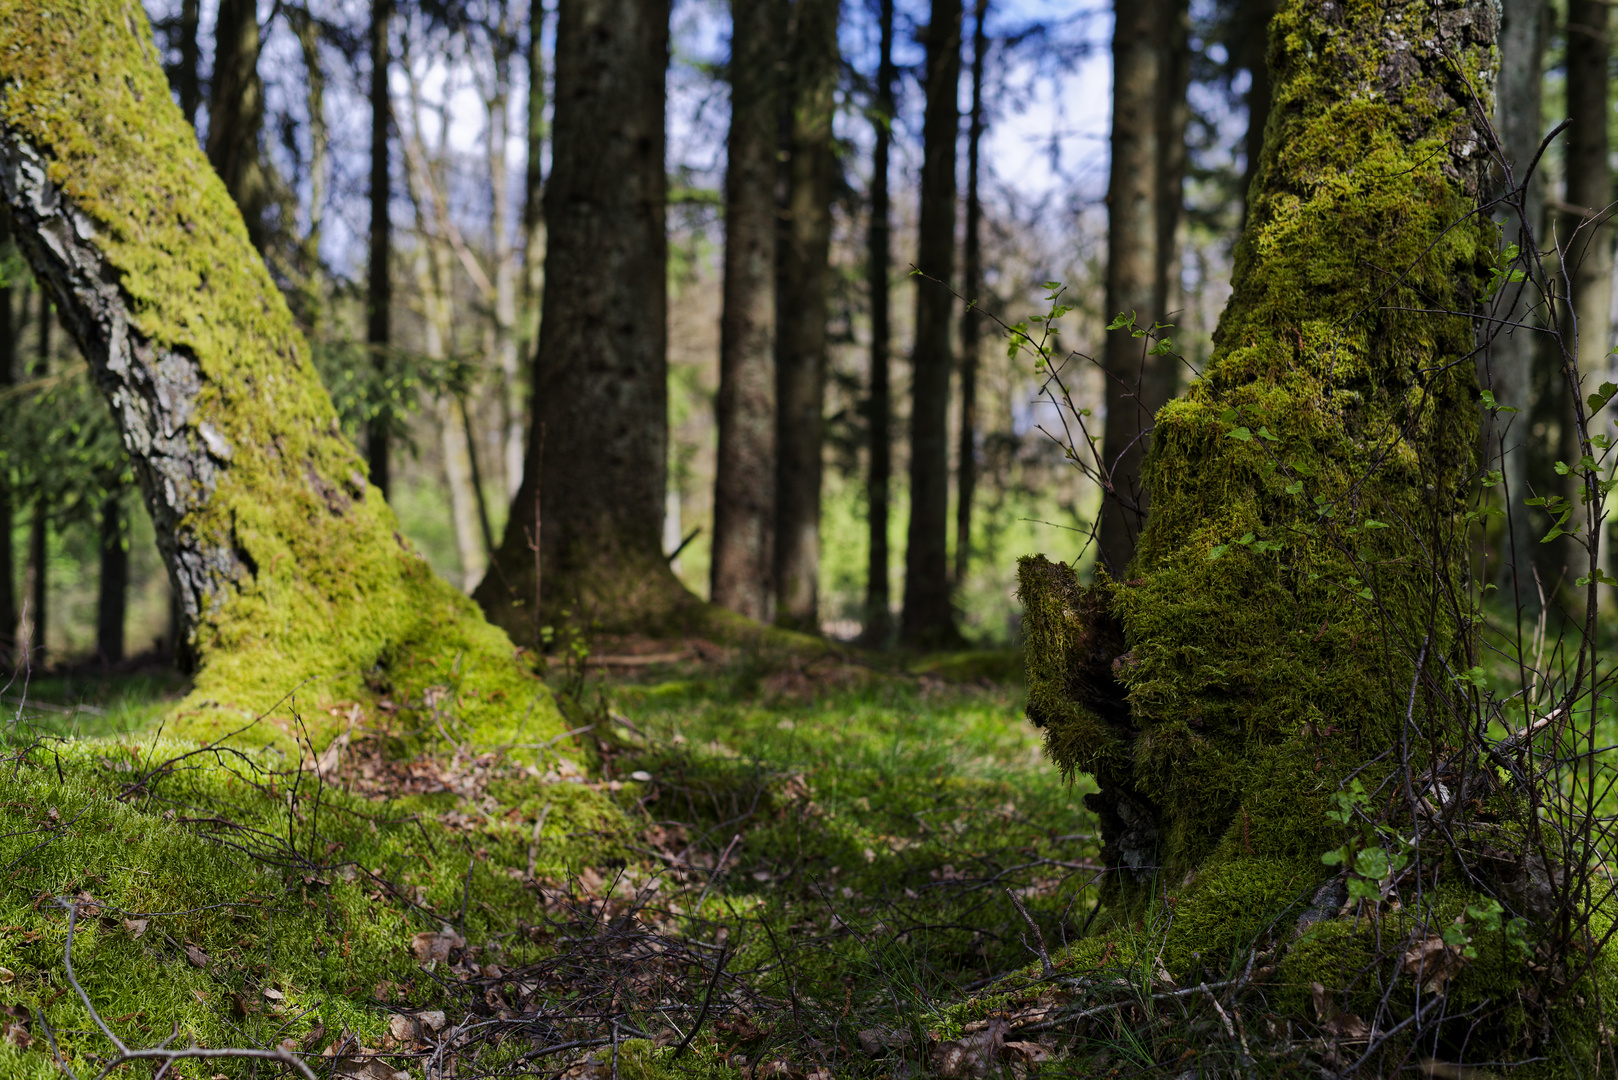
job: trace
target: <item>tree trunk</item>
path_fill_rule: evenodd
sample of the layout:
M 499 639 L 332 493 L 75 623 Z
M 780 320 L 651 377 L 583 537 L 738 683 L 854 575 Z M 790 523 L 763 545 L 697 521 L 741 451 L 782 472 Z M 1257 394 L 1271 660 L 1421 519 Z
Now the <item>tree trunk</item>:
M 29 572 L 31 612 L 27 621 L 27 635 L 30 663 L 44 668 L 46 661 L 49 585 L 48 578 L 49 500 L 42 483 L 34 493 L 29 536 Z M 40 289 L 37 319 L 37 356 L 30 373 L 35 379 L 42 379 L 50 375 L 53 314 L 50 300 L 45 290 Z
M 777 465 L 774 575 L 777 623 L 815 634 L 819 630 L 818 589 L 827 318 L 829 299 L 830 206 L 836 162 L 832 139 L 836 87 L 841 65 L 837 36 L 841 0 L 794 0 L 789 35 L 787 190 L 780 241 L 776 328 Z
M 392 0 L 372 0 L 370 31 L 371 80 L 370 85 L 371 136 L 369 185 L 370 223 L 367 300 L 367 339 L 374 376 L 381 385 L 389 372 L 391 288 L 391 226 L 389 214 L 391 187 L 389 136 L 391 113 L 388 79 L 391 60 L 389 29 Z M 366 448 L 370 480 L 386 499 L 390 493 L 389 444 L 393 417 L 385 401 L 380 401 L 377 414 L 367 419 Z
M 1571 465 L 1581 456 L 1571 410 L 1571 392 L 1581 397 L 1609 378 L 1613 273 L 1613 233 L 1608 206 L 1613 200 L 1608 131 L 1609 115 L 1610 5 L 1604 0 L 1570 0 L 1567 9 L 1567 116 L 1571 120 L 1566 143 L 1566 206 L 1555 238 L 1563 253 L 1563 271 L 1577 334 L 1577 358 L 1586 386 L 1569 390 L 1559 378 L 1552 383 L 1562 414 L 1559 459 Z M 1572 580 L 1589 572 L 1587 555 L 1580 538 L 1570 535 L 1551 545 L 1561 565 L 1555 567 L 1569 601 L 1573 602 Z M 1565 498 L 1579 506 L 1582 491 L 1577 469 L 1557 481 Z
M 669 13 L 668 0 L 563 0 L 558 14 L 553 166 L 544 196 L 548 239 L 546 286 L 534 382 L 536 407 L 524 473 L 495 562 L 498 572 L 487 575 L 475 594 L 489 616 L 522 642 L 534 640 L 534 616 L 535 558 L 531 543 L 536 497 L 541 505 L 542 615 L 552 619 L 565 609 L 602 625 L 651 631 L 692 600 L 667 566 L 661 546 L 667 466 L 664 99 Z
M 984 126 L 982 89 L 987 40 L 985 29 L 988 0 L 977 0 L 975 12 L 971 77 L 972 92 L 969 123 L 965 238 L 964 245 L 964 293 L 968 302 L 961 321 L 961 401 L 957 480 L 956 542 L 954 583 L 957 593 L 964 587 L 970 565 L 972 512 L 975 489 L 978 453 L 976 414 L 977 376 L 979 361 L 981 307 L 984 289 L 981 247 L 981 202 L 979 192 L 979 153 Z
M 524 240 L 522 292 L 523 310 L 520 344 L 522 356 L 531 356 L 538 340 L 541 302 L 543 297 L 545 252 L 546 243 L 543 206 L 543 152 L 545 133 L 544 111 L 546 98 L 542 45 L 544 9 L 542 4 L 531 2 L 529 40 L 527 53 L 528 81 L 525 181 L 522 226 Z M 515 444 L 508 438 L 505 445 L 506 456 L 503 466 L 507 499 L 514 499 L 523 479 L 525 444 Z M 519 384 L 504 387 L 508 432 L 515 426 L 520 432 L 529 399 Z
M 265 110 L 263 82 L 257 70 L 261 41 L 255 0 L 221 0 L 216 21 L 214 62 L 209 109 L 207 156 L 243 215 L 252 245 L 262 252 L 269 237 L 264 215 L 272 200 L 271 184 L 259 150 Z
M 1108 211 L 1108 253 L 1105 317 L 1130 316 L 1136 325 L 1149 328 L 1158 316 L 1159 246 L 1158 207 L 1162 192 L 1159 172 L 1163 157 L 1158 120 L 1160 85 L 1166 78 L 1162 25 L 1177 1 L 1121 2 L 1116 3 L 1112 49 L 1114 80 Z M 1148 496 L 1141 479 L 1141 467 L 1150 444 L 1150 418 L 1167 399 L 1174 379 L 1173 356 L 1148 356 L 1148 343 L 1125 328 L 1107 332 L 1103 358 L 1106 380 L 1103 442 L 1105 491 L 1097 537 L 1100 563 L 1120 579 L 1131 559 L 1147 509 Z
M 867 489 L 868 529 L 868 553 L 866 615 L 862 635 L 865 644 L 878 647 L 888 644 L 892 634 L 888 542 L 891 463 L 890 310 L 891 240 L 889 182 L 889 161 L 895 113 L 894 85 L 897 75 L 892 56 L 894 12 L 893 0 L 879 0 L 880 55 L 875 91 L 874 140 L 868 235 L 867 283 L 871 320 L 870 387 L 868 406 L 869 454 Z
M 502 473 L 506 473 L 506 496 L 509 500 L 519 486 L 524 443 L 518 312 L 518 266 L 511 238 L 513 222 L 506 150 L 512 57 L 517 45 L 506 8 L 501 6 L 499 23 L 489 30 L 494 49 L 493 66 L 494 79 L 487 96 L 489 186 L 491 195 L 491 257 L 494 271 L 493 320 L 491 368 L 498 373 L 503 387 L 500 436 Z M 514 462 L 516 475 L 510 475 Z
M 1269 38 L 1268 28 L 1275 14 L 1278 0 L 1238 0 L 1236 12 L 1236 59 L 1238 66 L 1249 71 L 1250 82 L 1246 97 L 1248 123 L 1243 146 L 1245 163 L 1242 187 L 1243 210 L 1242 219 L 1245 228 L 1247 209 L 1263 148 L 1272 95 L 1270 72 L 1266 49 Z
M 208 739 L 241 729 L 243 711 L 256 716 L 301 685 L 300 712 L 317 739 L 338 723 L 314 702 L 393 700 L 411 714 L 405 729 L 424 726 L 414 712 L 431 687 L 449 688 L 461 724 L 477 742 L 527 743 L 562 728 L 543 686 L 516 663 L 509 639 L 483 621 L 472 602 L 436 576 L 399 533 L 398 524 L 345 439 L 285 302 L 250 243 L 242 218 L 196 148 L 193 134 L 167 93 L 148 26 L 121 4 L 88 2 L 75 6 L 17 2 L 0 9 L 0 77 L 0 187 L 32 270 L 55 298 L 112 409 L 145 498 L 199 667 L 192 696 L 165 728 L 170 735 Z M 253 727 L 252 740 L 294 747 L 283 716 Z
M 724 275 L 717 413 L 718 439 L 710 583 L 712 602 L 763 622 L 771 617 L 773 554 L 775 444 L 775 395 L 773 362 L 775 309 L 777 126 L 776 64 L 782 9 L 777 0 L 732 0 L 733 25 L 730 56 L 731 110 L 726 179 Z
M 908 645 L 931 648 L 952 645 L 959 641 L 949 583 L 947 536 L 949 482 L 947 417 L 950 379 L 953 365 L 952 328 L 956 214 L 956 146 L 959 130 L 959 88 L 962 8 L 960 0 L 933 0 L 926 32 L 925 106 L 917 266 L 923 276 L 917 278 L 914 345 L 912 355 L 912 402 L 910 462 L 910 504 L 901 640 Z
M 1508 522 L 1498 574 L 1500 593 L 1531 612 L 1539 609 L 1539 595 L 1531 569 L 1539 550 L 1530 512 L 1523 503 L 1530 495 L 1530 426 L 1528 408 L 1531 402 L 1537 346 L 1531 297 L 1525 289 L 1516 304 L 1501 316 L 1530 325 L 1506 330 L 1494 337 L 1487 362 L 1489 383 L 1498 402 L 1524 411 L 1513 414 L 1491 414 L 1485 433 L 1485 455 L 1499 461 L 1508 508 Z M 1544 0 L 1505 0 L 1501 27 L 1497 119 L 1505 157 L 1513 164 L 1513 182 L 1521 184 L 1538 150 L 1544 131 L 1542 104 L 1543 63 L 1549 30 L 1549 8 Z M 1501 221 L 1507 239 L 1527 250 L 1530 237 L 1543 246 L 1544 184 L 1541 168 L 1525 193 L 1525 222 L 1514 217 Z
M 0 664 L 11 665 L 16 658 L 16 636 L 18 617 L 15 587 L 15 555 L 13 549 L 14 500 L 8 470 L 0 470 Z M 22 320 L 15 318 L 14 299 L 18 291 L 7 281 L 0 285 L 0 393 L 14 385 L 16 368 L 15 347 L 20 336 Z M 0 206 L 0 254 L 12 248 L 10 213 Z
M 1212 357 L 1187 394 L 1161 410 L 1144 474 L 1152 508 L 1128 580 L 1079 587 L 1073 567 L 1025 558 L 1020 580 L 1028 627 L 1029 718 L 1044 726 L 1049 753 L 1065 772 L 1094 772 L 1101 790 L 1086 801 L 1099 813 L 1118 927 L 1141 912 L 1157 880 L 1175 893 L 1160 956 L 1175 977 L 1246 946 L 1269 925 L 1283 941 L 1327 874 L 1320 855 L 1343 841 L 1327 798 L 1356 775 L 1368 790 L 1424 768 L 1426 750 L 1402 741 L 1414 674 L 1424 662 L 1436 683 L 1465 668 L 1464 513 L 1479 431 L 1472 312 L 1495 254 L 1494 227 L 1474 214 L 1488 161 L 1487 125 L 1495 20 L 1492 2 L 1439 7 L 1422 0 L 1336 5 L 1288 0 L 1273 29 L 1275 108 Z
M 110 495 L 104 500 L 100 510 L 100 572 L 98 586 L 97 625 L 97 654 L 103 665 L 119 664 L 125 657 L 125 621 L 127 601 L 129 559 L 126 544 L 125 516 L 119 495 Z
M 1187 96 L 1191 71 L 1191 57 L 1189 0 L 1161 0 L 1161 19 L 1157 28 L 1161 61 L 1154 118 L 1158 135 L 1157 146 L 1155 222 L 1156 226 L 1155 266 L 1152 309 L 1161 321 L 1168 322 L 1180 318 L 1180 268 L 1178 232 L 1183 215 L 1184 187 L 1188 159 L 1186 135 L 1190 112 Z M 1164 403 L 1179 390 L 1179 370 L 1173 363 L 1165 363 L 1159 373 L 1166 383 L 1156 391 Z

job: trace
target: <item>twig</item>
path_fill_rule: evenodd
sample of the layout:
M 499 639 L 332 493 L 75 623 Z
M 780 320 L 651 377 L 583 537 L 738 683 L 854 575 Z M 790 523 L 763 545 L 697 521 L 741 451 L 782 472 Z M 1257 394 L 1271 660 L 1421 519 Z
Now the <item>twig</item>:
M 68 912 L 68 926 L 64 950 L 64 967 L 68 981 L 96 1026 L 118 1051 L 95 1076 L 99 1080 L 125 1063 L 138 1060 L 159 1060 L 165 1062 L 165 1068 L 176 1060 L 237 1058 L 276 1061 L 292 1068 L 308 1080 L 318 1080 L 315 1074 L 302 1060 L 282 1049 L 269 1050 L 240 1048 L 209 1049 L 198 1047 L 169 1049 L 165 1043 L 153 1048 L 131 1049 L 116 1035 L 99 1014 L 73 971 L 71 955 L 78 911 L 78 903 L 58 897 L 55 901 Z M 57 1051 L 54 1038 L 46 1027 L 47 1034 L 59 1063 L 67 1071 L 66 1063 Z M 77 1076 L 69 1070 L 69 1076 Z
M 695 1022 L 690 1030 L 676 1047 L 670 1060 L 677 1060 L 682 1054 L 703 1025 L 710 1009 L 715 991 L 729 956 L 728 949 L 721 951 L 708 985 L 702 1005 Z
M 742 839 L 741 834 L 735 834 L 715 865 L 715 869 L 704 888 L 695 906 L 691 909 L 694 914 L 700 912 L 703 903 L 712 887 L 723 872 L 725 864 L 734 849 Z
M 531 840 L 528 852 L 527 877 L 531 880 L 535 877 L 538 849 L 542 830 L 545 824 L 553 803 L 547 802 L 542 809 L 536 820 L 532 831 Z
M 1041 961 L 1043 977 L 1048 978 L 1053 974 L 1054 969 L 1048 954 L 1041 930 L 1035 921 L 1031 917 L 1024 905 L 1009 886 L 1004 890 L 1020 914 L 1034 932 L 1038 946 L 1038 953 Z

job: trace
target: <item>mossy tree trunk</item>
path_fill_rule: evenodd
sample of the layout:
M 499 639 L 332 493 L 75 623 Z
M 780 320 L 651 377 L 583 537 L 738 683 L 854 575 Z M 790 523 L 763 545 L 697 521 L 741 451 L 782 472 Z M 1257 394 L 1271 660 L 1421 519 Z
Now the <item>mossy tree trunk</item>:
M 1462 513 L 1477 447 L 1478 411 L 1471 313 L 1495 251 L 1493 226 L 1473 214 L 1486 157 L 1496 26 L 1492 3 L 1416 0 L 1291 1 L 1278 13 L 1272 32 L 1274 107 L 1213 357 L 1187 394 L 1160 409 L 1144 474 L 1151 511 L 1128 573 L 1081 587 L 1070 567 L 1027 558 L 1020 571 L 1029 632 L 1029 717 L 1045 726 L 1050 754 L 1064 770 L 1094 772 L 1102 789 L 1088 801 L 1098 811 L 1118 893 L 1127 898 L 1153 877 L 1178 894 L 1170 967 L 1235 943 L 1245 917 L 1305 898 L 1326 873 L 1319 856 L 1337 843 L 1326 800 L 1355 769 L 1370 784 L 1395 769 L 1417 655 L 1438 669 L 1461 660 Z
M 285 302 L 252 246 L 241 214 L 206 162 L 166 86 L 151 32 L 136 9 L 102 0 L 4 0 L 0 10 L 0 184 L 22 250 L 61 311 L 111 405 L 146 500 L 199 668 L 193 698 L 169 724 L 169 733 L 208 736 L 233 728 L 311 679 L 303 697 L 372 700 L 386 693 L 403 706 L 435 684 L 460 690 L 460 718 L 482 734 L 509 740 L 543 687 L 517 665 L 509 639 L 483 621 L 473 603 L 436 577 L 404 538 L 353 447 L 344 438 Z M 554 729 L 558 716 L 544 698 L 527 725 Z M 324 713 L 304 710 L 316 726 Z

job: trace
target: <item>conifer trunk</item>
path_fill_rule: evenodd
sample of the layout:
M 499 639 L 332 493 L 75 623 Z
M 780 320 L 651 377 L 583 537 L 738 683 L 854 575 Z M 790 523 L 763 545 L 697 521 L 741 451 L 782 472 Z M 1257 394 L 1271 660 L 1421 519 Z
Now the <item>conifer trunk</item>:
M 988 41 L 985 29 L 988 0 L 976 0 L 971 71 L 971 99 L 968 138 L 967 184 L 963 262 L 964 294 L 969 302 L 961 319 L 960 426 L 957 466 L 956 542 L 954 584 L 957 594 L 964 587 L 971 562 L 971 522 L 977 470 L 977 437 L 976 406 L 983 293 L 984 288 L 981 244 L 980 149 L 984 127 L 983 85 L 985 53 Z
M 367 291 L 367 340 L 373 377 L 379 382 L 386 378 L 389 368 L 391 290 L 391 225 L 389 211 L 391 188 L 389 141 L 391 110 L 388 74 L 391 63 L 390 29 L 391 0 L 372 0 L 369 34 L 371 70 L 370 89 L 371 134 L 369 187 L 370 225 Z M 380 404 L 378 413 L 367 420 L 366 449 L 370 482 L 378 488 L 385 500 L 390 494 L 389 442 L 392 418 L 386 403 Z
M 718 436 L 710 584 L 711 601 L 761 622 L 771 615 L 775 496 L 775 376 L 773 362 L 775 310 L 777 96 L 776 45 L 781 31 L 778 0 L 732 0 L 731 111 L 726 178 L 724 276 L 720 339 L 720 371 L 716 413 Z
M 217 14 L 214 63 L 210 97 L 207 148 L 208 158 L 243 214 L 253 246 L 263 252 L 268 236 L 264 215 L 273 196 L 259 149 L 265 114 L 264 85 L 257 69 L 261 45 L 256 0 L 221 0 Z
M 956 183 L 962 7 L 960 0 L 933 0 L 926 34 L 925 106 L 917 267 L 924 276 L 916 278 L 915 339 L 912 355 L 912 396 L 910 454 L 910 502 L 901 640 L 911 646 L 940 647 L 958 642 L 949 578 L 947 551 L 949 480 L 947 415 L 953 360 L 952 330 L 956 216 Z
M 474 595 L 492 619 L 523 643 L 535 640 L 533 527 L 539 502 L 542 619 L 557 619 L 563 610 L 606 627 L 655 631 L 663 620 L 692 602 L 668 566 L 661 544 L 667 464 L 666 266 L 664 140 L 664 78 L 667 61 L 669 9 L 667 0 L 562 0 L 557 22 L 552 171 L 545 188 L 546 282 L 534 381 L 535 413 L 523 475 L 494 564 Z
M 841 0 L 794 0 L 789 35 L 786 195 L 779 245 L 776 332 L 776 502 L 774 574 L 777 623 L 815 634 L 819 628 L 818 590 L 827 319 L 830 283 L 829 259 L 832 187 L 836 166 L 832 130 L 840 57 L 837 35 Z
M 63 316 L 108 400 L 134 467 L 182 613 L 183 632 L 199 664 L 193 695 L 165 728 L 172 735 L 211 738 L 234 731 L 301 685 L 305 705 L 335 699 L 374 703 L 384 696 L 412 711 L 432 685 L 450 689 L 461 724 L 479 741 L 532 742 L 560 722 L 541 685 L 517 665 L 509 639 L 482 620 L 473 602 L 435 576 L 406 540 L 340 427 L 287 306 L 250 242 L 241 214 L 204 160 L 190 128 L 168 94 L 149 27 L 123 4 L 90 0 L 71 6 L 16 0 L 0 6 L 0 187 L 22 250 Z M 253 728 L 252 740 L 293 744 L 284 714 Z M 322 708 L 301 708 L 313 738 L 335 723 Z
M 867 483 L 868 545 L 866 610 L 862 639 L 869 645 L 880 647 L 888 644 L 892 633 L 888 538 L 891 471 L 890 300 L 891 248 L 889 164 L 895 108 L 894 85 L 897 75 L 893 58 L 894 0 L 879 0 L 879 61 L 875 91 L 874 128 L 867 271 L 871 332 L 868 413 L 868 474 Z
M 0 472 L 0 664 L 10 664 L 16 657 L 16 634 L 18 618 L 15 587 L 15 554 L 13 550 L 13 524 L 14 504 L 8 469 Z M 16 370 L 15 345 L 23 321 L 15 318 L 14 302 L 18 291 L 8 282 L 0 286 L 0 392 L 13 385 Z M 9 212 L 0 207 L 0 252 L 7 250 L 12 244 Z
M 125 631 L 129 562 L 126 545 L 126 521 L 121 499 L 117 494 L 106 497 L 100 509 L 100 571 L 98 583 L 97 622 L 97 655 L 103 665 L 119 664 L 125 658 Z

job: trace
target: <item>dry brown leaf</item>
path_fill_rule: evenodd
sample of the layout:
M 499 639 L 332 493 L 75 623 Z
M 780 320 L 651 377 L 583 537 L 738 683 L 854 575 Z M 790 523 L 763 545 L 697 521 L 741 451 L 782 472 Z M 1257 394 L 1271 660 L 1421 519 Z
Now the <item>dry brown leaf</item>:
M 1426 992 L 1439 995 L 1445 993 L 1448 984 L 1464 967 L 1465 961 L 1459 949 L 1446 944 L 1440 936 L 1431 934 L 1416 943 L 1402 955 L 1402 967 L 1405 972 L 1414 976 Z
M 15 973 L 10 969 L 0 965 L 0 984 L 8 984 L 15 980 Z
M 145 933 L 149 924 L 149 919 L 124 919 L 123 925 L 133 938 L 139 938 Z
M 210 962 L 210 957 L 195 945 L 187 944 L 185 948 L 185 955 L 189 963 L 198 968 L 206 968 Z
M 438 933 L 426 932 L 416 934 L 412 940 L 412 949 L 419 963 L 426 964 L 441 961 L 448 961 L 452 951 L 465 948 L 466 941 L 450 928 L 446 927 Z
M 445 1013 L 441 1010 L 425 1010 L 417 1013 L 416 1017 L 427 1031 L 436 1032 L 442 1030 L 446 1022 Z
M 857 1042 L 863 1052 L 873 1058 L 883 1056 L 886 1052 L 899 1049 L 909 1045 L 912 1041 L 911 1031 L 882 1026 L 861 1030 L 857 1036 Z
M 1368 1039 L 1371 1033 L 1370 1029 L 1363 1019 L 1354 1014 L 1340 1011 L 1322 983 L 1314 982 L 1311 987 L 1314 1007 L 1318 1018 L 1324 1028 L 1340 1039 L 1351 1041 Z
M 388 1018 L 389 1036 L 395 1044 L 413 1045 L 419 1037 L 420 1029 L 417 1018 L 411 1016 L 394 1014 Z

